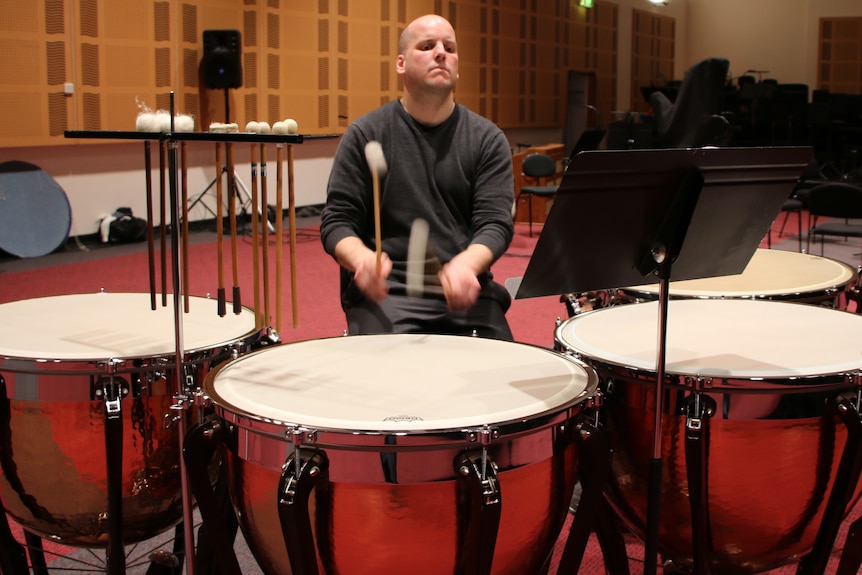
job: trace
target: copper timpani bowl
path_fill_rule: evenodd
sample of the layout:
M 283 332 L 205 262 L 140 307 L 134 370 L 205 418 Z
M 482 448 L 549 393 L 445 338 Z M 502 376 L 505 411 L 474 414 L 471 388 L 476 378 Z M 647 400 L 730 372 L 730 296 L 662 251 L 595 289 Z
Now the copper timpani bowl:
M 712 405 L 714 412 L 708 419 L 704 480 L 707 515 L 709 562 L 713 573 L 759 573 L 799 559 L 814 544 L 847 437 L 847 429 L 826 403 L 842 394 L 858 394 L 862 364 L 862 316 L 817 306 L 778 302 L 731 300 L 671 300 L 668 304 L 666 362 L 661 441 L 662 473 L 658 546 L 663 557 L 686 567 L 693 564 L 692 492 L 686 438 L 690 434 L 685 409 L 696 398 L 701 405 Z M 649 474 L 655 431 L 656 373 L 659 309 L 657 302 L 614 306 L 578 315 L 562 323 L 555 334 L 558 345 L 597 370 L 604 399 L 601 410 L 613 450 L 611 481 L 606 496 L 618 515 L 636 534 L 646 536 Z M 861 486 L 856 486 L 846 514 L 860 497 Z
M 103 384 L 111 372 L 126 394 L 118 403 L 122 419 L 122 521 L 124 541 L 135 542 L 154 536 L 181 519 L 180 442 L 176 428 L 165 424 L 174 395 L 176 345 L 173 306 L 150 309 L 149 294 L 103 293 L 38 298 L 2 304 L 0 310 L 0 492 L 3 507 L 14 520 L 33 533 L 71 546 L 103 547 L 109 544 L 105 428 L 106 401 L 100 399 Z M 258 336 L 252 311 L 219 318 L 215 301 L 192 297 L 189 313 L 183 315 L 185 376 L 200 382 L 212 366 L 246 349 Z
M 304 451 L 321 450 L 328 461 L 328 481 L 313 488 L 308 506 L 316 558 L 321 573 L 343 575 L 421 572 L 428 575 L 452 575 L 461 556 L 464 524 L 455 463 L 459 456 L 482 452 L 480 436 L 488 437 L 486 465 L 496 467 L 501 503 L 492 572 L 496 575 L 536 573 L 548 558 L 565 519 L 574 486 L 578 449 L 573 440 L 573 419 L 584 411 L 597 383 L 595 373 L 581 363 L 545 348 L 487 339 L 433 335 L 362 335 L 292 343 L 252 353 L 222 365 L 205 379 L 204 390 L 220 416 L 234 428 L 228 465 L 233 500 L 245 538 L 265 574 L 291 574 L 291 557 L 279 519 L 279 480 L 287 461 Z

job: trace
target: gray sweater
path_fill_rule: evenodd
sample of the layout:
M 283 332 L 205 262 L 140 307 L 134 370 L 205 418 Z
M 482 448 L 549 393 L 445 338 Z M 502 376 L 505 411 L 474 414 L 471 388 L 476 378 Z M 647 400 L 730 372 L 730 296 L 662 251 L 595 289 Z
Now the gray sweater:
M 484 244 L 498 258 L 505 252 L 513 236 L 512 210 L 514 189 L 511 155 L 507 140 L 501 130 L 490 121 L 459 105 L 445 122 L 433 127 L 424 126 L 407 114 L 397 99 L 355 120 L 349 127 L 338 146 L 329 180 L 326 205 L 322 213 L 321 237 L 325 250 L 332 255 L 338 241 L 349 236 L 358 236 L 370 249 L 375 249 L 372 177 L 365 156 L 365 143 L 374 140 L 380 142 L 387 164 L 387 174 L 380 180 L 382 250 L 392 258 L 391 293 L 398 293 L 398 288 L 404 285 L 408 244 L 412 221 L 420 216 L 430 223 L 429 244 L 443 264 L 473 243 Z M 345 305 L 360 294 L 351 289 L 351 277 L 345 274 L 342 285 L 342 298 Z M 487 292 L 491 274 L 484 274 L 479 278 Z

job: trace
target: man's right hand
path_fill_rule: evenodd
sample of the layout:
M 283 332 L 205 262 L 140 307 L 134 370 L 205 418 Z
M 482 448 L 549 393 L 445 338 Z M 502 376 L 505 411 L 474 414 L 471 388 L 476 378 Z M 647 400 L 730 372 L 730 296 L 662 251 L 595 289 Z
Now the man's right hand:
M 389 289 L 387 279 L 392 269 L 392 261 L 386 253 L 381 253 L 380 264 L 378 267 L 376 253 L 369 250 L 368 254 L 360 259 L 354 271 L 354 280 L 357 286 L 364 295 L 369 299 L 373 301 L 380 301 L 387 297 Z
M 378 266 L 376 251 L 369 249 L 358 237 L 347 237 L 339 241 L 335 248 L 335 256 L 340 265 L 354 273 L 354 280 L 357 286 L 366 297 L 373 301 L 383 300 L 387 296 L 389 289 L 387 279 L 392 269 L 392 261 L 386 253 L 381 253 L 380 261 Z

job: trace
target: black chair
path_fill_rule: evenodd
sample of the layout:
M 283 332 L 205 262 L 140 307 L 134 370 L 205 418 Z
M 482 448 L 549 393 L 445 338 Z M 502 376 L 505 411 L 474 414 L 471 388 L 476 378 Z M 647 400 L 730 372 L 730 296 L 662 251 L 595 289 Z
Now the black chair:
M 813 224 L 808 231 L 808 246 L 810 251 L 811 238 L 820 236 L 821 242 L 821 255 L 823 255 L 826 236 L 862 238 L 862 223 L 848 221 L 854 219 L 862 219 L 862 187 L 842 182 L 828 182 L 812 188 L 808 192 L 807 205 Z M 830 218 L 818 224 L 820 217 Z
M 803 214 L 804 205 L 803 201 L 791 195 L 784 203 L 781 208 L 781 213 L 784 213 L 784 218 L 777 237 L 782 238 L 789 216 L 795 213 L 798 218 L 798 250 L 801 254 L 803 250 L 802 242 L 803 226 Z M 771 248 L 771 235 L 772 231 L 770 227 L 767 237 L 768 248 Z
M 808 195 L 811 189 L 828 182 L 820 171 L 819 165 L 816 159 L 812 159 L 806 167 L 796 184 L 793 191 L 781 208 L 784 217 L 777 237 L 782 238 L 788 220 L 791 214 L 796 214 L 799 226 L 799 233 L 798 238 L 799 242 L 798 251 L 803 252 L 802 238 L 803 232 L 803 212 L 807 210 Z M 771 230 L 767 237 L 768 245 L 771 249 Z M 810 213 L 806 227 L 810 228 L 812 220 Z
M 522 174 L 526 177 L 535 180 L 535 185 L 526 186 L 522 186 L 516 202 L 519 204 L 522 197 L 527 195 L 528 201 L 529 236 L 532 237 L 532 226 L 533 222 L 532 205 L 532 200 L 533 196 L 549 198 L 555 196 L 558 189 L 558 185 L 541 185 L 541 179 L 555 176 L 557 172 L 557 165 L 553 158 L 546 154 L 540 153 L 532 153 L 525 157 L 522 164 Z

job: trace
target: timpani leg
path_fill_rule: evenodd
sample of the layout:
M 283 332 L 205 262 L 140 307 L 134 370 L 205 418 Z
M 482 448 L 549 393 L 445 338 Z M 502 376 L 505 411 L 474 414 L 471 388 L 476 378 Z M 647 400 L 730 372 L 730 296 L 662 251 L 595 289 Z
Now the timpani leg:
M 802 558 L 797 569 L 797 575 L 815 575 L 824 573 L 846 510 L 846 506 L 852 495 L 859 480 L 862 469 L 862 418 L 855 408 L 857 398 L 856 394 L 843 394 L 833 401 L 829 401 L 830 406 L 847 427 L 847 438 L 822 520 L 811 552 Z
M 457 473 L 459 533 L 464 533 L 458 553 L 456 572 L 468 575 L 490 575 L 499 527 L 502 501 L 496 465 L 489 459 L 483 450 L 471 453 L 465 453 L 455 459 L 455 469 Z
M 28 572 L 27 561 L 25 550 L 14 537 L 9 526 L 5 511 L 3 511 L 3 518 L 0 522 L 0 573 L 7 575 L 15 575 Z
M 30 559 L 32 571 L 33 575 L 48 575 L 47 563 L 45 559 L 43 548 L 42 538 L 24 529 L 25 542 Z
M 209 465 L 220 446 L 225 446 L 230 432 L 224 423 L 214 416 L 208 416 L 188 432 L 183 444 L 183 455 L 187 468 L 190 485 L 197 501 L 203 524 L 200 530 L 204 535 L 204 546 L 199 551 L 199 561 L 204 562 L 212 560 L 218 563 L 217 570 L 221 575 L 241 575 L 242 572 L 233 549 L 236 528 L 230 526 L 237 521 L 235 516 L 228 523 L 223 498 L 217 491 L 224 488 L 217 483 L 216 488 L 212 486 L 209 473 Z M 213 557 L 207 556 L 211 552 Z
M 324 492 L 329 482 L 328 467 L 328 460 L 324 452 L 316 449 L 301 449 L 296 448 L 295 456 L 290 457 L 280 478 L 278 490 L 278 512 L 284 540 L 293 575 L 318 575 L 317 554 L 313 535 L 309 505 L 309 498 L 314 487 L 319 485 Z
M 843 552 L 835 575 L 857 575 L 862 564 L 862 517 L 851 524 L 845 543 Z
M 588 423 L 584 423 L 579 427 L 581 440 L 578 459 L 579 478 L 583 489 L 558 568 L 558 574 L 574 574 L 579 571 L 590 533 L 594 528 L 602 550 L 607 572 L 616 575 L 628 575 L 629 571 L 627 554 L 624 542 L 612 520 L 611 511 L 603 495 L 604 488 L 610 472 L 611 449 L 609 441 L 605 433 L 598 428 Z

